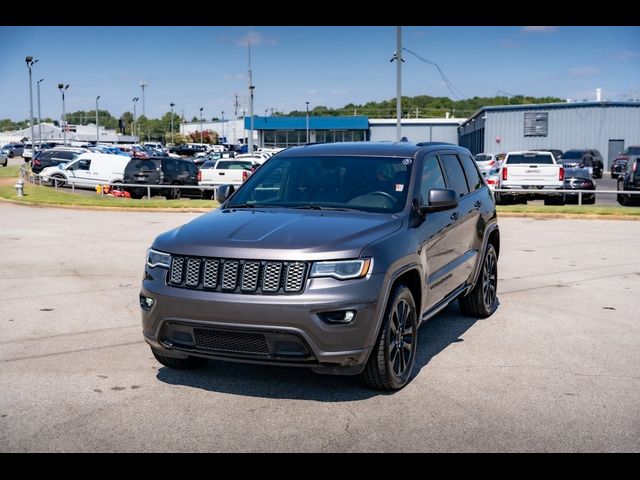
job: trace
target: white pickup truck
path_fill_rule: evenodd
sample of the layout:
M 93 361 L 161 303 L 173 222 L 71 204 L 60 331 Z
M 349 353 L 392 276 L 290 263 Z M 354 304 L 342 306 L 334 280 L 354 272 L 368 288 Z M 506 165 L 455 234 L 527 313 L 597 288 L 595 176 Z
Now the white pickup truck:
M 499 189 L 515 190 L 513 194 L 506 192 L 500 192 L 496 199 L 500 203 L 527 203 L 528 199 L 543 198 L 545 205 L 564 205 L 564 194 L 560 192 L 556 194 L 548 193 L 540 194 L 539 190 L 562 190 L 564 186 L 564 170 L 562 165 L 556 163 L 554 156 L 549 152 L 520 151 L 508 153 L 501 167 Z
M 216 186 L 225 184 L 239 186 L 248 178 L 258 165 L 253 161 L 249 159 L 242 159 L 229 158 L 218 160 L 212 168 L 201 168 L 198 173 L 198 186 Z M 203 190 L 203 198 L 211 199 L 214 195 L 214 190 Z

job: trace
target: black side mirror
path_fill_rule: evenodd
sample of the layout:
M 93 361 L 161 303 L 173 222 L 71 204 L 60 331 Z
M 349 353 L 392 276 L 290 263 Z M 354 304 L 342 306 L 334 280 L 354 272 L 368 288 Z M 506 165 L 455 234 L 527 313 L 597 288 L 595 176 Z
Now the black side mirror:
M 425 215 L 427 213 L 455 208 L 458 206 L 458 196 L 456 191 L 449 189 L 431 189 L 429 192 L 427 205 L 421 205 L 419 209 L 421 215 Z
M 232 185 L 222 185 L 218 187 L 217 192 L 217 199 L 220 204 L 224 203 L 224 202 L 230 198 L 235 191 L 235 187 Z

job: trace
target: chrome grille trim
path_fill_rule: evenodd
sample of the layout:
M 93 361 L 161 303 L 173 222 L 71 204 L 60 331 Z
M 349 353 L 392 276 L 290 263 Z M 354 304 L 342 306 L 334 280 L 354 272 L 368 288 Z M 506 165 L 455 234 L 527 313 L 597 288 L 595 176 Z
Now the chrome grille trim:
M 177 255 L 172 255 L 171 267 L 167 277 L 167 284 L 173 287 L 243 294 L 297 294 L 302 293 L 309 270 L 309 263 L 297 261 L 288 262 L 235 259 L 191 257 Z

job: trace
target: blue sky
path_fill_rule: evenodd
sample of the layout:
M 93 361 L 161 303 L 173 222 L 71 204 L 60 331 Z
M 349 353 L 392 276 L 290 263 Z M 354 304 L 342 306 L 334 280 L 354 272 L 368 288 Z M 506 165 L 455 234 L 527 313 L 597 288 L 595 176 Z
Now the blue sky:
M 169 102 L 176 103 L 175 111 L 190 119 L 203 107 L 205 118 L 233 114 L 234 93 L 247 98 L 247 38 L 252 38 L 252 64 L 256 115 L 272 108 L 284 112 L 319 105 L 334 106 L 395 98 L 395 63 L 389 63 L 395 49 L 396 33 L 395 26 L 356 27 L 194 27 L 0 27 L 0 118 L 27 119 L 29 110 L 28 75 L 24 59 L 28 54 L 40 60 L 33 68 L 34 111 L 36 115 L 36 79 L 45 78 L 41 85 L 42 117 L 60 118 L 62 102 L 57 83 L 71 84 L 66 95 L 66 111 L 94 109 L 96 95 L 101 95 L 100 107 L 117 116 L 132 109 L 132 97 L 142 97 L 141 80 L 148 83 L 145 93 L 147 116 L 158 117 L 169 110 Z M 595 100 L 595 88 L 602 88 L 605 100 L 640 99 L 640 27 L 474 27 L 403 27 L 403 46 L 426 59 L 437 63 L 462 96 L 492 96 L 501 91 L 516 94 Z M 441 79 L 436 68 L 405 52 L 403 71 L 403 95 L 454 96 Z M 142 100 L 137 104 L 137 114 L 142 113 Z

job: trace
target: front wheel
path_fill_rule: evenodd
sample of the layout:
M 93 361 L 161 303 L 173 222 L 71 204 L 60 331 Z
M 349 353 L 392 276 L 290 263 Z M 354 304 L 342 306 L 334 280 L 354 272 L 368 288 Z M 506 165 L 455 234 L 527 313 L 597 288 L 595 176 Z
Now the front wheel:
M 362 378 L 367 386 L 381 390 L 397 390 L 403 388 L 408 382 L 412 372 L 415 361 L 417 342 L 417 316 L 415 303 L 412 293 L 406 285 L 398 284 L 393 290 L 390 296 L 376 344 L 371 353 L 364 371 L 362 373 Z
M 182 190 L 178 187 L 172 187 L 166 196 L 167 200 L 177 200 L 181 198 Z
M 493 245 L 489 243 L 486 249 L 479 276 L 474 287 L 468 295 L 459 298 L 459 305 L 463 314 L 476 317 L 485 318 L 493 314 L 497 308 L 498 303 L 497 298 L 497 281 L 498 277 L 497 264 L 497 254 Z

